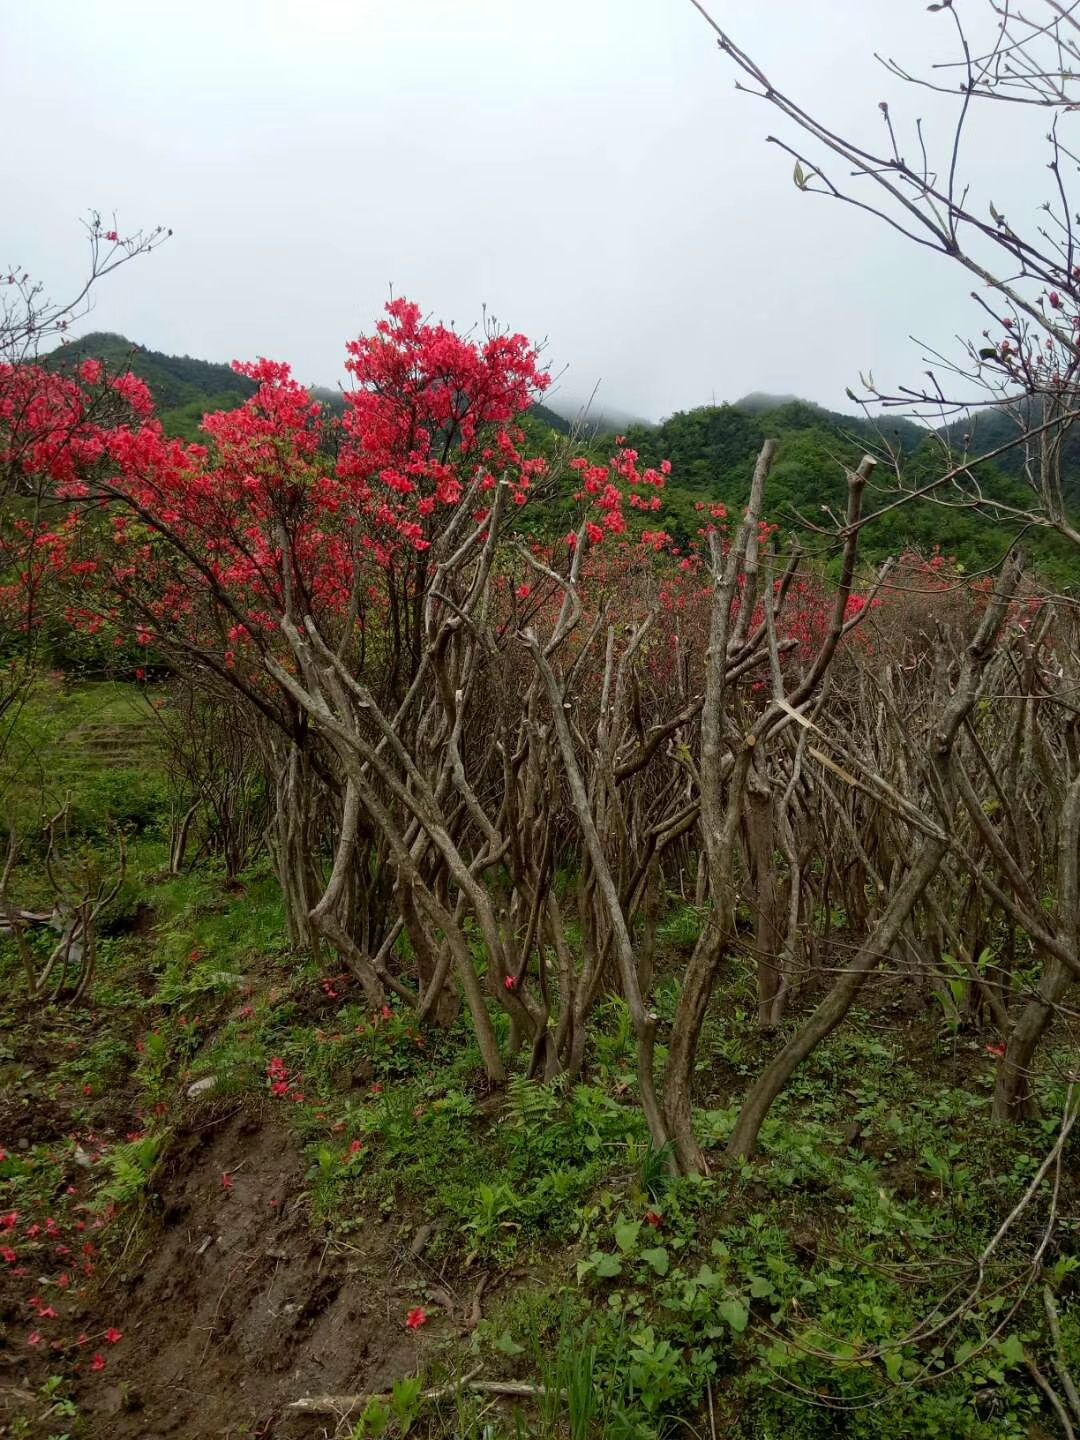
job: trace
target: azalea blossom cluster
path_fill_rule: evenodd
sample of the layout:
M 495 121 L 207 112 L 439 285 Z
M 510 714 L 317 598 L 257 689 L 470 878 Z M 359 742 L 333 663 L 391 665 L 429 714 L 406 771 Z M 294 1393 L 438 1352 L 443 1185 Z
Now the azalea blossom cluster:
M 281 1057 L 272 1057 L 267 1066 L 266 1076 L 271 1095 L 288 1100 L 297 1104 L 302 1104 L 306 1101 L 302 1088 L 303 1078 L 300 1074 L 291 1072 Z
M 578 472 L 582 487 L 573 497 L 594 507 L 598 518 L 585 521 L 585 536 L 593 546 L 602 543 L 606 534 L 621 536 L 628 532 L 624 506 L 649 513 L 662 509 L 662 498 L 659 493 L 647 496 L 640 487 L 662 490 L 671 471 L 670 461 L 663 460 L 658 468 L 650 467 L 639 469 L 639 453 L 625 444 L 625 437 L 616 437 L 617 452 L 608 464 L 597 464 L 582 456 L 571 460 L 570 469 Z M 659 549 L 669 538 L 663 532 L 654 532 L 646 542 Z M 572 549 L 578 544 L 578 534 L 573 531 L 565 538 Z
M 134 375 L 110 376 L 97 360 L 87 360 L 72 374 L 29 365 L 0 370 L 0 466 L 27 486 L 47 476 L 50 504 L 35 522 L 6 528 L 3 604 L 10 619 L 29 614 L 27 599 L 50 573 L 81 584 L 67 606 L 67 620 L 93 634 L 110 627 L 120 644 L 182 643 L 205 647 L 211 637 L 219 665 L 231 669 L 245 653 L 254 661 L 274 647 L 282 613 L 291 599 L 324 624 L 347 623 L 362 636 L 391 612 L 402 616 L 428 581 L 431 546 L 452 524 L 483 525 L 500 483 L 520 506 L 547 468 L 543 458 L 526 456 L 517 419 L 550 383 L 534 348 L 523 336 L 492 331 L 475 340 L 425 320 L 416 304 L 395 299 L 372 335 L 349 343 L 347 365 L 353 384 L 340 419 L 312 398 L 284 364 L 266 360 L 234 366 L 257 390 L 240 408 L 205 417 L 203 443 L 188 445 L 167 436 L 155 418 L 148 390 Z

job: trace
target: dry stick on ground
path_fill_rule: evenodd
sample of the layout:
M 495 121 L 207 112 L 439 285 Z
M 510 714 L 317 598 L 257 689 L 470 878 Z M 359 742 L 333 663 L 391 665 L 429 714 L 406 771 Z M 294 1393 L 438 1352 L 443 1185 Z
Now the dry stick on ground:
M 526 1398 L 542 1398 L 548 1393 L 544 1387 L 521 1381 L 482 1380 L 475 1378 L 479 1373 L 479 1366 L 456 1381 L 421 1392 L 419 1399 L 425 1402 L 434 1402 L 466 1389 L 489 1395 Z M 315 1395 L 302 1397 L 286 1406 L 287 1411 L 297 1415 L 329 1415 L 343 1420 L 363 1409 L 373 1401 L 386 1401 L 389 1397 L 388 1391 L 350 1395 Z

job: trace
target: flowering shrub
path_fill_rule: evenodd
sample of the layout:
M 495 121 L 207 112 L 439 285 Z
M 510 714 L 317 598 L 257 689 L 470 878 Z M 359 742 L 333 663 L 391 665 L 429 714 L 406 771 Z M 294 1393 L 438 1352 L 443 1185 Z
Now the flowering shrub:
M 600 975 L 615 963 L 638 1037 L 646 1087 L 653 1030 L 640 989 L 650 963 L 633 954 L 630 934 L 655 911 L 666 853 L 694 829 L 718 777 L 706 765 L 705 730 L 723 715 L 729 748 L 748 727 L 780 727 L 779 691 L 801 704 L 814 695 L 843 635 L 877 602 L 854 591 L 854 543 L 848 539 L 839 588 L 781 554 L 758 488 L 745 518 L 712 504 L 692 545 L 674 544 L 660 517 L 671 464 L 648 465 L 620 438 L 609 455 L 529 456 L 520 417 L 549 384 L 536 350 L 523 336 L 490 330 L 464 338 L 398 299 L 368 335 L 349 344 L 344 416 L 328 413 L 281 363 L 264 359 L 235 368 L 255 388 L 242 406 L 206 417 L 199 444 L 167 438 L 141 385 L 92 361 L 63 378 L 31 370 L 1 378 L 27 398 L 3 414 L 7 463 L 46 498 L 37 520 L 8 528 L 10 609 L 34 624 L 30 595 L 47 582 L 62 593 L 72 626 L 168 664 L 244 713 L 244 732 L 257 736 L 272 802 L 271 848 L 295 944 L 335 951 L 334 972 L 320 982 L 322 1004 L 336 1004 L 351 980 L 361 985 L 381 1050 L 466 1006 L 490 1080 L 505 1076 L 493 1011 L 502 1010 L 539 1071 L 578 1070 Z M 576 507 L 574 527 L 555 542 L 522 544 L 514 518 L 536 492 L 563 485 Z M 552 884 L 558 867 L 583 877 L 581 951 L 571 955 Z M 265 1076 L 272 1096 L 305 1104 L 305 1079 L 275 1055 Z M 665 1143 L 655 1100 L 644 1097 L 655 1142 Z M 548 944 L 560 958 L 558 986 L 548 974 Z

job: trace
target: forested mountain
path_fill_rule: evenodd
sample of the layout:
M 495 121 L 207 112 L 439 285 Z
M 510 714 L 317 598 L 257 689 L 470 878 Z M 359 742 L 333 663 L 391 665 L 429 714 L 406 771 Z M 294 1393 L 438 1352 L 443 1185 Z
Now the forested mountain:
M 558 434 L 570 434 L 573 428 L 572 422 L 552 409 L 542 404 L 536 404 L 532 408 L 530 413 L 534 419 L 542 423 Z
M 701 525 L 696 505 L 706 501 L 737 505 L 746 500 L 754 459 L 767 435 L 781 442 L 769 485 L 770 519 L 780 524 L 828 523 L 829 513 L 840 514 L 846 502 L 846 473 L 867 450 L 883 457 L 889 449 L 902 458 L 905 481 L 909 486 L 927 483 L 960 458 L 965 434 L 971 435 L 966 453 L 979 455 L 1017 438 L 1017 425 L 996 411 L 980 411 L 967 426 L 936 433 L 902 417 L 884 416 L 878 422 L 828 411 L 808 402 L 755 395 L 732 405 L 706 406 L 673 415 L 657 426 L 632 427 L 627 439 L 650 464 L 669 457 L 673 470 L 664 516 L 665 527 L 683 537 Z M 872 562 L 909 547 L 927 552 L 936 547 L 958 558 L 969 571 L 996 566 L 1018 531 L 969 510 L 927 500 L 891 510 L 865 530 L 861 554 Z M 1017 447 L 994 462 L 973 467 L 984 492 L 1024 509 L 1030 496 L 1023 482 L 1023 455 Z M 1080 585 L 1080 564 L 1068 543 L 1047 532 L 1028 532 L 1025 541 L 1038 568 L 1057 585 Z M 865 512 L 885 509 L 896 497 L 895 479 L 885 459 L 867 493 Z M 1071 476 L 1080 484 L 1080 435 L 1065 452 L 1066 494 Z
M 938 434 L 900 416 L 887 415 L 876 421 L 832 411 L 798 398 L 753 392 L 735 403 L 701 406 L 674 414 L 656 425 L 636 423 L 626 427 L 627 440 L 650 465 L 669 458 L 673 466 L 662 514 L 651 519 L 684 544 L 701 528 L 700 504 L 721 502 L 732 508 L 745 501 L 754 460 L 767 434 L 782 442 L 770 483 L 771 519 L 780 525 L 825 522 L 846 503 L 845 473 L 867 448 L 881 452 L 885 443 L 903 455 L 908 481 L 927 480 L 941 469 L 944 439 L 955 449 L 983 454 L 1016 438 L 1016 421 L 1001 411 L 984 410 Z M 149 384 L 167 432 L 195 440 L 203 413 L 234 406 L 253 392 L 254 385 L 224 364 L 156 352 L 115 333 L 96 332 L 62 346 L 50 360 L 65 368 L 94 355 L 116 370 L 131 369 Z M 927 552 L 937 544 L 973 571 L 995 566 L 1013 538 L 1011 531 L 972 513 L 925 502 L 892 511 L 865 532 L 863 556 L 872 562 L 910 546 Z M 1023 504 L 1023 454 L 1017 447 L 978 470 L 987 491 Z M 1052 536 L 1028 537 L 1037 562 L 1057 584 L 1080 585 L 1080 568 L 1069 547 Z M 575 425 L 549 405 L 537 404 L 526 422 L 532 447 L 550 451 Z M 563 530 L 574 512 L 571 486 L 543 506 L 529 507 L 536 532 Z M 610 451 L 613 427 L 599 414 L 584 432 L 598 459 Z M 1080 433 L 1064 451 L 1064 472 L 1080 486 Z M 886 465 L 868 496 L 867 509 L 879 509 L 890 501 Z M 340 410 L 341 394 L 326 387 L 312 387 L 318 400 Z
M 121 335 L 107 332 L 94 332 L 57 348 L 49 357 L 50 363 L 60 368 L 72 368 L 86 358 L 102 359 L 113 372 L 132 371 L 150 387 L 161 418 L 168 432 L 191 440 L 196 437 L 200 420 L 206 412 L 237 406 L 255 391 L 254 383 L 235 373 L 229 364 L 210 362 L 188 356 L 169 355 L 149 349 Z
M 951 423 L 944 431 L 955 450 L 984 455 L 1002 448 L 1002 453 L 995 458 L 994 465 L 1007 474 L 1017 477 L 1023 477 L 1025 462 L 1024 446 L 1016 443 L 1025 426 L 1037 427 L 1040 417 L 1033 407 L 1024 406 L 1019 409 L 987 408 Z M 1080 428 L 1074 426 L 1068 433 L 1062 446 L 1061 463 L 1063 487 L 1066 498 L 1074 502 L 1080 497 Z

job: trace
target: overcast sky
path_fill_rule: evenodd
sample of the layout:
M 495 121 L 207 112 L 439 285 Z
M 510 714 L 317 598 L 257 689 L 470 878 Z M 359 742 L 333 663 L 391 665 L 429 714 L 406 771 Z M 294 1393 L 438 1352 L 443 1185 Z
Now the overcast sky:
M 129 0 L 0 0 L 0 82 L 6 130 L 0 167 L 0 261 L 22 263 L 59 295 L 81 274 L 79 216 L 92 206 L 118 215 L 121 229 L 164 222 L 175 230 L 168 246 L 103 284 L 88 328 L 117 330 L 150 347 L 220 360 L 264 355 L 289 360 L 304 381 L 337 383 L 345 340 L 371 325 L 392 286 L 440 318 L 467 326 L 483 307 L 547 345 L 567 399 L 584 395 L 600 379 L 602 401 L 650 417 L 756 390 L 794 392 L 838 408 L 862 369 L 886 386 L 912 378 L 922 367 L 909 333 L 940 343 L 980 325 L 963 276 L 938 256 L 916 252 L 875 222 L 794 189 L 791 161 L 763 140 L 778 120 L 762 103 L 734 93 L 734 74 L 688 0 L 192 0 L 179 7 Z M 715 0 L 714 12 L 776 79 L 839 125 L 854 124 L 879 143 L 879 99 L 931 116 L 933 96 L 908 96 L 872 62 L 874 49 L 912 60 L 949 50 L 940 17 L 927 14 L 925 0 Z M 992 200 L 1027 219 L 1041 195 L 1042 156 L 1033 161 L 1020 116 L 975 137 L 971 171 Z

